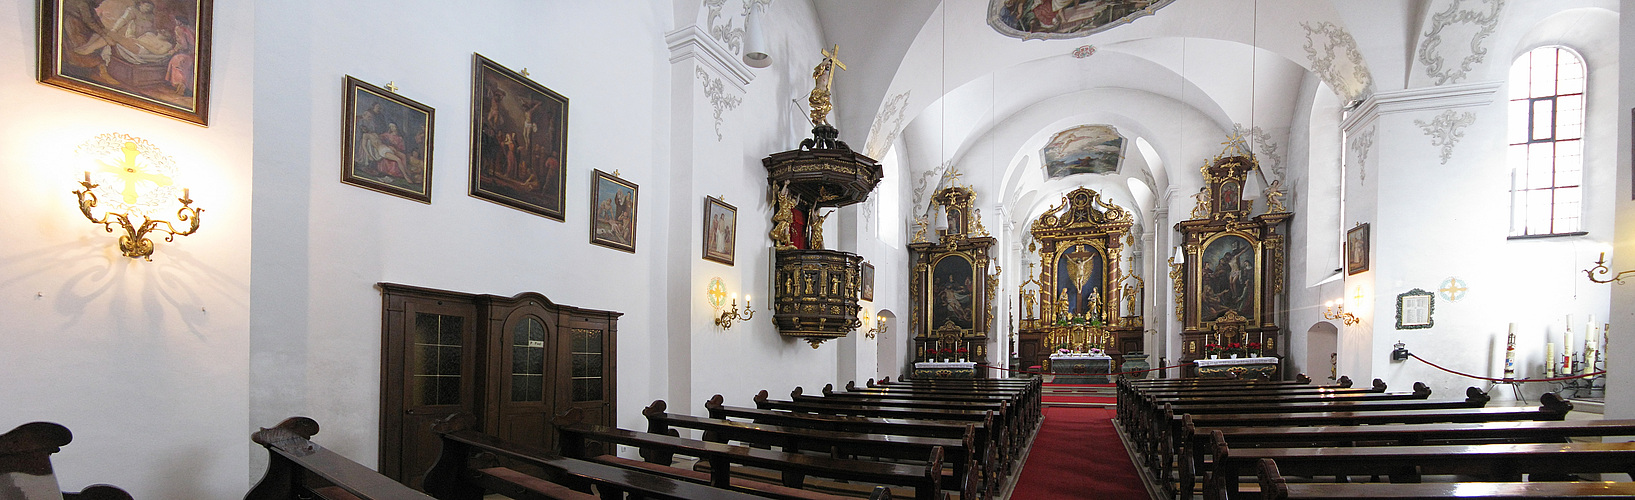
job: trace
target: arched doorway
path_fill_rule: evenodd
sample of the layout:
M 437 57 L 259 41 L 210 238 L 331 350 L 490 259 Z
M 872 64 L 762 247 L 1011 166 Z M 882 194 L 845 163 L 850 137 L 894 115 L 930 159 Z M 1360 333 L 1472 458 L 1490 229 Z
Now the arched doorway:
M 876 354 L 876 379 L 888 376 L 898 378 L 901 374 L 909 371 L 904 362 L 903 357 L 898 353 L 903 352 L 901 344 L 912 342 L 912 336 L 904 336 L 900 330 L 901 326 L 897 323 L 895 313 L 889 310 L 879 310 L 878 315 L 878 327 L 882 329 L 875 340 L 878 346 Z M 897 338 L 904 338 L 901 342 L 892 339 Z
M 1338 329 L 1330 322 L 1317 322 L 1310 327 L 1307 332 L 1306 373 L 1314 379 L 1319 380 L 1326 379 L 1332 381 L 1336 380 L 1337 375 L 1336 371 L 1338 336 Z

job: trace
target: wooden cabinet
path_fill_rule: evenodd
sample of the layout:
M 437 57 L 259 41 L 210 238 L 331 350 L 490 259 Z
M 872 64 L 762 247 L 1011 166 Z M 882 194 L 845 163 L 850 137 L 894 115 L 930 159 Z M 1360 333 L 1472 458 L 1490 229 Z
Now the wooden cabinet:
M 584 411 L 588 422 L 614 426 L 616 322 L 621 313 L 557 305 L 539 293 L 524 293 L 509 297 L 470 294 L 383 283 L 383 341 L 381 395 L 381 473 L 419 489 L 423 473 L 435 460 L 439 442 L 430 430 L 431 422 L 462 410 L 477 415 L 482 431 L 505 440 L 553 449 L 557 446 L 551 418 L 575 407 Z

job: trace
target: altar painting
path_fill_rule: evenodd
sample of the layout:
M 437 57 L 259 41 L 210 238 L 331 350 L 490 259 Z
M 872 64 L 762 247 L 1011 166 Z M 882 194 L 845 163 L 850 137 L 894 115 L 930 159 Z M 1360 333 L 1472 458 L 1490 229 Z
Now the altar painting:
M 1025 39 L 1060 39 L 1081 37 L 1107 30 L 1133 21 L 1169 4 L 1175 0 L 990 0 L 989 25 L 1006 36 Z
M 1200 314 L 1202 322 L 1214 321 L 1230 311 L 1244 318 L 1255 318 L 1255 284 L 1258 273 L 1255 256 L 1255 246 L 1243 236 L 1227 234 L 1208 242 L 1203 251 L 1199 270 Z
M 971 330 L 976 311 L 974 305 L 975 284 L 973 282 L 974 273 L 972 263 L 967 257 L 960 255 L 948 255 L 938 260 L 933 267 L 931 279 L 931 304 L 932 320 L 930 325 L 933 330 L 943 327 L 950 323 L 959 328 Z
M 1041 158 L 1049 178 L 1059 178 L 1082 173 L 1104 174 L 1117 172 L 1124 156 L 1125 140 L 1114 127 L 1107 125 L 1083 125 L 1056 133 L 1041 150 Z
M 1101 251 L 1092 245 L 1079 244 L 1070 247 L 1058 255 L 1055 265 L 1055 318 L 1059 321 L 1071 317 L 1102 318 L 1100 312 L 1104 306 L 1105 296 L 1102 292 L 1104 269 L 1104 261 Z

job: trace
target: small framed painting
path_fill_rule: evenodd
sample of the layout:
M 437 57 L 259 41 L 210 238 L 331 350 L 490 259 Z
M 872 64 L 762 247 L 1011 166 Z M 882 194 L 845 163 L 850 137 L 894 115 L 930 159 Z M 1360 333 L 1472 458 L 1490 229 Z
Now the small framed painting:
M 865 262 L 861 264 L 860 279 L 861 284 L 859 288 L 861 300 L 872 302 L 874 298 L 875 268 L 871 263 Z
M 1353 275 L 1368 271 L 1370 263 L 1370 243 L 1369 239 L 1370 225 L 1366 223 L 1361 223 L 1347 232 L 1345 248 L 1347 275 Z
M 1415 329 L 1427 329 L 1433 326 L 1434 301 L 1435 293 L 1416 288 L 1397 296 L 1397 304 L 1396 329 L 1400 330 Z
M 360 187 L 427 203 L 431 202 L 432 157 L 434 110 L 430 107 L 347 75 L 345 79 L 345 115 L 344 124 L 342 182 Z
M 210 81 L 212 0 L 111 0 L 96 2 L 81 0 L 41 0 L 38 35 L 38 80 L 42 83 L 201 125 L 207 125 Z
M 565 152 L 568 112 L 568 99 L 522 75 L 474 53 L 474 72 L 470 195 L 558 221 L 565 221 Z
M 638 186 L 615 176 L 599 170 L 594 170 L 591 201 L 591 243 L 634 253 L 636 249 L 637 200 Z
M 730 266 L 734 264 L 735 252 L 736 218 L 736 208 L 720 199 L 706 195 L 704 214 L 705 218 L 703 232 L 703 258 Z

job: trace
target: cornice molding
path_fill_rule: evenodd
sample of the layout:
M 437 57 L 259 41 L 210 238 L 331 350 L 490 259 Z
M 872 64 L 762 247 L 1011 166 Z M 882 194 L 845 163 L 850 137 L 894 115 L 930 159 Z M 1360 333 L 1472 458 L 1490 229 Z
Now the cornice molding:
M 1464 84 L 1448 85 L 1376 92 L 1359 105 L 1354 112 L 1343 121 L 1342 126 L 1344 130 L 1354 131 L 1383 115 L 1420 111 L 1434 111 L 1483 106 L 1490 104 L 1497 92 L 1503 85 L 1502 80 Z
M 669 60 L 672 64 L 682 62 L 688 59 L 695 59 L 702 65 L 722 76 L 724 81 L 730 84 L 741 93 L 747 84 L 753 80 L 754 74 L 745 64 L 705 30 L 696 25 L 691 25 L 669 33 L 665 37 L 671 56 Z

